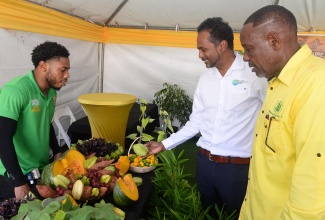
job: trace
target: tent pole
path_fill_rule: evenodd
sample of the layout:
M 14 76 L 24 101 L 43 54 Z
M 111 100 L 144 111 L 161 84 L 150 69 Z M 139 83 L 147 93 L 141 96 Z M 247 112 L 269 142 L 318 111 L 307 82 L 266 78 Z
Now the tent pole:
M 107 20 L 105 23 L 105 26 L 109 26 L 108 25 L 111 21 L 116 15 L 124 6 L 128 1 L 129 0 L 124 0 L 118 7 L 114 12 Z
M 98 46 L 98 61 L 99 59 L 98 66 L 99 73 L 98 82 L 98 90 L 101 94 L 103 91 L 103 78 L 104 70 L 103 72 L 104 68 L 104 50 L 105 44 L 103 43 L 99 43 Z

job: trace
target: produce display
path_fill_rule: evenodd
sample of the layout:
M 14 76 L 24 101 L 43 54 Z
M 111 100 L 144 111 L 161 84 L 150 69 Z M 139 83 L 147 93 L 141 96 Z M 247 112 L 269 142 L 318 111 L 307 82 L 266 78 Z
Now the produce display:
M 74 211 L 73 205 L 79 209 L 85 207 L 88 201 L 98 201 L 111 193 L 115 204 L 121 207 L 131 205 L 139 199 L 139 193 L 138 188 L 143 182 L 142 178 L 134 176 L 128 172 L 131 166 L 150 167 L 157 163 L 157 159 L 153 154 L 145 158 L 135 154 L 131 154 L 127 156 L 122 156 L 124 148 L 119 145 L 112 142 L 106 142 L 101 138 L 93 138 L 83 141 L 79 141 L 75 144 L 57 160 L 47 165 L 42 173 L 40 182 L 36 187 L 39 193 L 44 199 L 43 201 L 36 199 L 38 201 L 29 201 L 29 208 L 23 207 L 24 211 L 30 208 L 30 211 L 24 213 L 25 216 L 29 215 L 35 217 L 42 212 L 30 215 L 30 212 L 34 211 L 35 206 L 40 210 L 51 204 L 51 210 L 54 210 L 54 206 L 59 206 L 55 210 L 55 215 L 63 215 L 60 211 L 65 204 Z M 19 206 L 22 202 L 12 199 L 2 203 L 0 207 L 0 217 L 10 218 L 18 213 Z M 114 211 L 118 219 L 124 219 L 125 213 L 120 209 L 111 204 L 107 205 L 102 199 L 102 209 L 107 210 Z M 103 211 L 95 209 L 90 212 L 99 212 Z M 67 208 L 64 215 L 68 216 Z M 16 219 L 25 219 L 20 216 Z
M 106 142 L 101 138 L 92 138 L 84 141 L 79 141 L 57 160 L 47 166 L 42 173 L 42 184 L 37 186 L 38 191 L 42 197 L 55 199 L 56 198 L 68 194 L 78 203 L 89 201 L 97 201 L 113 192 L 113 198 L 117 198 L 118 204 L 126 205 L 131 203 L 130 201 L 135 201 L 139 198 L 137 186 L 142 183 L 138 178 L 136 184 L 131 174 L 127 173 L 130 166 L 130 161 L 128 156 L 120 156 L 125 150 L 119 145 L 112 142 Z M 130 200 L 127 203 L 125 198 L 129 198 Z

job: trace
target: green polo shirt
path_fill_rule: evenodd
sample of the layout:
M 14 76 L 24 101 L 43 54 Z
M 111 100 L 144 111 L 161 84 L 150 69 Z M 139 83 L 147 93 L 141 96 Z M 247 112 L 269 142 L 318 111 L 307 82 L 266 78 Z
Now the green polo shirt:
M 56 91 L 53 89 L 49 89 L 47 98 L 40 90 L 33 76 L 33 71 L 31 71 L 26 75 L 17 77 L 4 85 L 0 92 L 0 116 L 10 118 L 17 121 L 17 128 L 13 138 L 13 140 L 19 163 L 23 173 L 27 174 L 35 168 L 43 169 L 49 162 L 49 136 L 51 123 L 55 108 L 56 96 Z M 4 175 L 6 170 L 0 159 L 0 175 Z

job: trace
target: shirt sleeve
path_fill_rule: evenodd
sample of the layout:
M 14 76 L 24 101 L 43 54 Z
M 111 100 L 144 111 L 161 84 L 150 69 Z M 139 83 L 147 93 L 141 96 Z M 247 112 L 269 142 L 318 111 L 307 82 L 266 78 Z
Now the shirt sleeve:
M 0 158 L 3 165 L 6 169 L 7 172 L 11 177 L 13 180 L 15 188 L 16 187 L 23 185 L 27 183 L 27 179 L 26 178 L 23 174 L 18 162 L 18 160 L 14 146 L 13 141 L 13 136 L 16 130 L 17 125 L 17 121 L 14 120 L 9 118 L 3 117 L 0 116 L 0 138 L 1 142 L 0 153 Z
M 297 220 L 310 219 L 325 219 L 325 176 L 324 172 L 325 162 L 325 131 L 324 127 L 325 117 L 325 102 L 320 99 L 320 94 L 325 94 L 325 88 L 322 84 L 323 80 L 318 80 L 319 82 L 312 86 L 313 88 L 307 96 L 306 100 L 299 100 L 300 102 L 296 103 L 296 112 L 293 112 L 293 117 L 295 117 L 293 129 L 293 141 L 296 149 L 296 161 L 292 176 L 289 196 L 287 204 L 282 213 L 281 219 L 293 219 Z

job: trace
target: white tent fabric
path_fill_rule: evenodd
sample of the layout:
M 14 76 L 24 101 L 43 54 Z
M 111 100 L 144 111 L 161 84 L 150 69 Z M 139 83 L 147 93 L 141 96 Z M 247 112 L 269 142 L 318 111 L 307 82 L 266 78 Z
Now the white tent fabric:
M 272 4 L 277 4 L 286 7 L 296 15 L 299 31 L 312 31 L 316 30 L 325 31 L 325 26 L 324 17 L 325 1 L 321 0 L 220 0 L 202 0 L 198 1 L 182 0 L 90 0 L 80 0 L 76 1 L 66 0 L 28 0 L 31 2 L 62 11 L 67 14 L 79 17 L 88 21 L 107 26 L 132 27 L 166 29 L 195 29 L 199 23 L 209 17 L 221 17 L 228 21 L 231 27 L 236 31 L 240 30 L 244 21 L 251 13 L 264 6 Z
M 127 45 L 107 44 L 105 46 L 104 58 L 105 56 L 103 91 L 106 92 L 120 92 L 133 94 L 150 102 L 154 99 L 154 93 L 163 88 L 163 83 L 166 82 L 170 84 L 177 84 L 187 92 L 191 98 L 193 97 L 196 84 L 200 75 L 206 70 L 203 62 L 198 57 L 198 49 L 184 48 L 157 47 L 151 46 Z
M 99 60 L 98 56 L 100 47 L 95 43 L 77 40 L 63 38 L 44 35 L 7 29 L 0 29 L 0 46 L 1 50 L 0 57 L 0 88 L 9 80 L 16 76 L 27 74 L 30 70 L 34 69 L 31 60 L 31 52 L 35 46 L 48 40 L 57 42 L 67 47 L 70 53 L 70 63 L 71 67 L 70 74 L 70 78 L 67 85 L 58 92 L 57 107 L 61 107 L 67 105 L 70 107 L 77 118 L 83 117 L 84 113 L 79 104 L 77 97 L 81 94 L 93 92 L 98 92 L 99 78 Z

